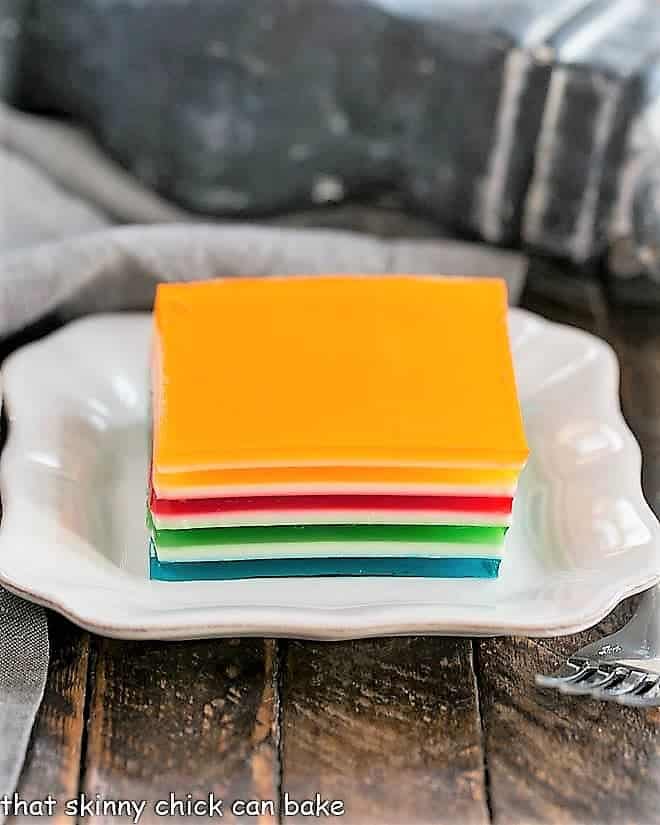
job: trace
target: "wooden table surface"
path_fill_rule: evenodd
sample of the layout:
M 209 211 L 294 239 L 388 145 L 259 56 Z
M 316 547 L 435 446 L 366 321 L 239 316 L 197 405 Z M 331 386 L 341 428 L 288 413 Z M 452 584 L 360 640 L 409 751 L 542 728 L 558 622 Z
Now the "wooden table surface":
M 55 615 L 50 616 L 52 659 L 46 694 L 18 791 L 26 799 L 39 799 L 50 792 L 62 802 L 80 793 L 122 799 L 203 798 L 211 791 L 223 799 L 298 800 L 320 795 L 345 802 L 344 823 L 554 823 L 660 823 L 660 710 L 640 711 L 538 691 L 532 682 L 535 671 L 550 671 L 574 648 L 620 626 L 630 617 L 635 600 L 629 600 L 592 631 L 558 639 L 388 638 L 338 643 L 237 639 L 174 643 L 113 641 L 89 635 Z M 578 309 L 570 311 L 544 297 L 544 278 L 531 278 L 522 304 L 548 317 L 592 330 L 612 343 L 622 363 L 622 404 L 643 449 L 645 490 L 652 507 L 660 513 L 660 316 L 609 307 L 600 290 L 590 283 L 579 287 Z M 310 821 L 280 811 L 240 821 Z M 148 806 L 140 822 L 160 821 Z M 224 821 L 237 821 L 225 806 Z M 70 823 L 60 807 L 58 821 Z M 110 815 L 94 821 L 116 821 Z

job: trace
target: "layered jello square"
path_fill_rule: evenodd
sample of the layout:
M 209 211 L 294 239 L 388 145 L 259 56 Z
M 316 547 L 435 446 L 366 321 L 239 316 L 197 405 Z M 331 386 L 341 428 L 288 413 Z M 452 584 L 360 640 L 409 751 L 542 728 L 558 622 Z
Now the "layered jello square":
M 153 363 L 153 449 L 148 516 L 152 539 L 151 568 L 153 578 L 180 579 L 294 575 L 400 575 L 493 577 L 497 574 L 518 477 L 528 453 L 517 395 L 506 324 L 506 286 L 501 280 L 410 276 L 354 276 L 229 278 L 197 283 L 160 285 L 155 299 Z

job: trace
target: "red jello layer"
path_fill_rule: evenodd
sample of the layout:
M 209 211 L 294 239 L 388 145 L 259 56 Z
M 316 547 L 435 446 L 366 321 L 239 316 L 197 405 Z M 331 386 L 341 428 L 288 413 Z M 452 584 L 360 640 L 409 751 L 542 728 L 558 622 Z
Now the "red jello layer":
M 511 513 L 513 498 L 505 496 L 402 495 L 340 494 L 297 495 L 270 495 L 189 499 L 170 499 L 158 498 L 152 488 L 150 498 L 150 509 L 156 516 L 190 516 L 240 512 L 294 510 L 308 511 L 319 510 L 348 510 L 425 511 L 477 513 L 489 513 L 506 516 Z

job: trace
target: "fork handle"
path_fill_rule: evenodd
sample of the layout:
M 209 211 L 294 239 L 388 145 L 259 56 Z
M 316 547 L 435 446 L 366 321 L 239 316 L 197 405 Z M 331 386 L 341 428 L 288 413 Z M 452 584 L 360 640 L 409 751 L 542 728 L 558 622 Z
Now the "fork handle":
M 592 658 L 602 661 L 621 661 L 623 657 L 630 665 L 638 658 L 648 659 L 660 658 L 660 585 L 656 585 L 644 592 L 637 609 L 634 615 L 625 627 L 610 636 L 599 640 L 581 650 L 580 655 L 586 658 Z M 622 644 L 617 643 L 620 637 Z
M 646 656 L 653 653 L 660 653 L 660 585 L 656 585 L 644 592 L 635 614 L 628 625 L 628 629 L 637 637 L 641 653 Z

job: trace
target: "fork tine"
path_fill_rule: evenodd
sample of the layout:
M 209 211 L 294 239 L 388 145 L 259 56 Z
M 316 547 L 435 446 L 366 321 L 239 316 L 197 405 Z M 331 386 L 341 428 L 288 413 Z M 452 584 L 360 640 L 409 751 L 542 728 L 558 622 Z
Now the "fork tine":
M 660 677 L 654 677 L 649 687 L 643 686 L 632 694 L 624 695 L 617 699 L 618 703 L 638 707 L 652 707 L 660 705 Z
M 590 694 L 597 690 L 603 689 L 608 686 L 620 681 L 628 672 L 628 668 L 615 666 L 602 665 L 590 674 L 586 675 L 582 680 L 575 682 L 562 683 L 558 686 L 561 692 L 573 695 Z
M 616 699 L 634 693 L 639 689 L 643 687 L 648 678 L 649 674 L 642 671 L 628 669 L 628 673 L 621 679 L 615 683 L 600 689 L 593 690 L 593 697 L 601 699 Z
M 536 684 L 541 687 L 555 689 L 565 694 L 576 694 L 638 707 L 660 707 L 660 585 L 650 589 L 644 594 L 632 619 L 621 629 L 574 652 L 560 669 L 551 675 L 536 675 Z
M 538 687 L 556 688 L 563 684 L 583 679 L 589 673 L 596 668 L 596 665 L 591 664 L 585 660 L 570 657 L 561 667 L 556 673 L 550 675 L 540 674 L 536 674 L 535 681 Z

